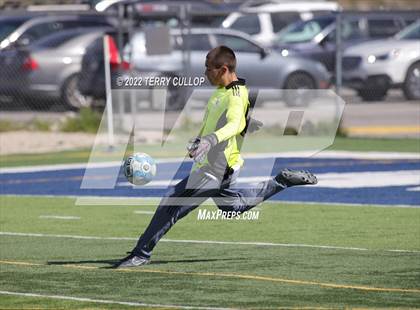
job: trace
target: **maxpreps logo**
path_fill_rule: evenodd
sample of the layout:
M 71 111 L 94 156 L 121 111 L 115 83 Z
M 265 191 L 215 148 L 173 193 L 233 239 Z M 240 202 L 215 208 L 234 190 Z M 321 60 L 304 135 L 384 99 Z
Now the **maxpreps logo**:
M 219 209 L 214 211 L 212 211 L 205 209 L 199 209 L 198 212 L 197 216 L 197 220 L 258 220 L 259 218 L 259 211 L 254 210 L 250 211 L 246 211 L 242 213 L 234 211 L 224 211 Z

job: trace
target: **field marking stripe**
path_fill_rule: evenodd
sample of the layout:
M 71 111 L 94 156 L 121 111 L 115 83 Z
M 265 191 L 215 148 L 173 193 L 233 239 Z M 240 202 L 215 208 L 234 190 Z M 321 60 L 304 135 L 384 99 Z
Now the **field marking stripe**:
M 40 215 L 39 218 L 42 219 L 52 219 L 69 220 L 80 220 L 81 218 L 77 216 L 67 216 L 51 215 Z
M 269 246 L 294 247 L 306 247 L 311 248 L 332 249 L 353 250 L 362 251 L 366 251 L 370 250 L 366 248 L 333 246 L 323 245 L 295 244 L 276 243 L 260 242 L 245 242 L 223 241 L 201 240 L 186 240 L 166 239 L 164 238 L 159 241 L 163 242 L 186 243 L 211 244 L 239 245 L 246 245 Z M 125 237 L 107 237 L 91 236 L 71 235 L 53 234 L 31 233 L 7 232 L 0 231 L 0 235 L 13 236 L 41 237 L 64 238 L 78 239 L 97 240 L 136 240 L 139 238 Z
M 354 189 L 361 188 L 380 188 L 394 186 L 415 186 L 419 185 L 419 178 L 420 170 L 415 169 L 413 170 L 374 171 L 346 172 L 335 172 L 317 173 L 318 183 L 314 188 Z M 134 187 L 131 183 L 126 180 L 116 182 L 116 187 L 127 187 L 135 189 L 144 189 L 160 187 L 164 188 L 182 181 L 182 179 L 177 179 L 167 179 L 153 180 L 142 187 Z M 241 176 L 237 178 L 237 184 L 249 184 L 258 183 L 269 179 L 268 175 L 260 176 Z M 27 180 L 19 180 L 23 182 L 34 183 L 39 181 L 36 179 L 31 179 Z M 0 184 L 9 184 L 9 182 L 20 181 L 18 180 L 10 180 L 5 182 L 0 182 Z
M 228 310 L 233 310 L 237 308 L 223 308 L 213 307 L 195 306 L 167 305 L 149 304 L 133 302 L 116 301 L 112 300 L 93 299 L 84 297 L 76 297 L 60 295 L 49 295 L 34 293 L 19 292 L 5 291 L 0 291 L 0 295 L 9 295 L 16 296 L 33 297 L 48 298 L 78 301 L 82 301 L 89 302 L 107 304 L 118 304 L 130 306 L 141 306 L 156 307 L 160 308 L 161 307 L 181 309 L 189 309 Z M 337 308 L 315 307 L 282 307 L 278 309 L 301 309 L 320 310 L 334 310 Z M 254 307 L 250 309 L 277 309 L 272 307 Z M 247 308 L 241 308 L 239 309 L 249 309 Z
M 151 215 L 155 214 L 155 211 L 143 210 L 136 210 L 132 212 L 135 214 L 144 214 Z
M 91 206 L 112 206 L 116 207 L 125 206 L 133 206 L 146 205 L 148 206 L 152 203 L 158 203 L 161 199 L 161 197 L 133 197 L 111 196 L 90 196 L 68 195 L 51 195 L 47 194 L 43 195 L 31 194 L 3 194 L 5 195 L 0 195 L 0 197 L 24 197 L 45 198 L 76 199 L 76 205 Z M 409 205 L 399 204 L 395 205 L 363 203 L 352 203 L 312 201 L 301 201 L 281 200 L 283 199 L 275 200 L 273 199 L 264 201 L 264 204 L 279 204 L 277 203 L 290 204 L 325 205 L 332 206 L 367 207 L 390 208 L 420 208 L 420 205 Z M 214 206 L 214 202 L 208 200 L 201 205 L 209 205 Z M 121 205 L 115 206 L 116 202 Z
M 336 246 L 320 245 L 298 244 L 277 243 L 261 242 L 222 241 L 202 240 L 198 240 L 166 239 L 164 238 L 159 241 L 163 242 L 186 243 L 209 244 L 238 245 L 246 245 L 269 246 L 292 247 L 303 247 L 310 248 L 331 249 L 344 250 L 367 251 L 378 251 L 395 252 L 416 253 L 420 253 L 420 251 L 413 250 L 395 249 L 387 249 L 383 250 L 379 249 L 373 249 L 354 247 L 346 247 Z M 107 237 L 93 236 L 71 235 L 53 234 L 31 233 L 10 232 L 6 232 L 0 231 L 0 235 L 11 236 L 34 237 L 68 238 L 73 239 L 96 240 L 138 240 L 138 238 L 128 237 Z
M 420 208 L 420 205 L 409 205 L 399 204 L 389 205 L 385 204 L 355 203 L 332 202 L 327 202 L 305 201 L 297 201 L 277 200 L 266 200 L 268 201 L 264 201 L 264 203 L 269 204 L 276 204 L 280 203 L 293 204 L 299 204 L 316 205 L 320 205 L 335 206 L 339 207 L 343 206 L 350 207 L 366 207 L 389 208 Z M 57 196 L 55 196 L 51 198 L 57 198 Z M 80 195 L 79 198 L 77 199 L 80 199 Z
M 416 125 L 402 125 L 398 126 L 354 126 L 346 127 L 345 130 L 349 132 L 351 134 L 368 134 L 366 133 L 375 134 L 401 134 L 416 133 L 420 133 L 420 126 Z
M 199 306 L 172 305 L 162 304 L 152 304 L 136 302 L 117 301 L 113 300 L 96 299 L 83 297 L 77 297 L 61 295 L 53 295 L 33 293 L 18 292 L 4 291 L 0 291 L 0 295 L 24 296 L 27 297 L 35 297 L 55 299 L 68 300 L 84 302 L 89 302 L 105 304 L 115 304 L 129 306 L 137 306 L 159 308 L 189 309 L 216 310 L 229 310 L 234 308 L 207 307 Z
M 315 151 L 305 151 L 274 153 L 248 153 L 243 156 L 246 159 L 261 159 L 277 157 L 278 158 L 309 158 L 321 159 L 336 158 L 341 159 L 345 158 L 352 159 L 372 159 L 376 160 L 381 159 L 420 159 L 420 155 L 415 152 L 388 152 L 368 151 L 364 152 L 358 151 L 323 151 L 319 152 Z M 88 166 L 87 162 L 77 163 L 60 164 L 42 165 L 23 166 L 3 167 L 0 168 L 0 173 L 17 173 L 28 172 L 51 171 L 63 170 L 84 169 Z M 119 161 L 112 161 L 96 163 L 90 163 L 88 168 L 101 168 L 112 167 L 121 165 L 122 159 Z M 175 163 L 182 162 L 186 159 L 183 157 L 177 157 L 175 158 L 164 158 L 156 160 L 158 164 L 165 163 Z
M 118 269 L 108 269 L 117 272 L 128 272 L 151 273 L 155 273 L 171 275 L 199 276 L 208 277 L 221 277 L 230 278 L 251 280 L 282 283 L 301 285 L 309 285 L 340 289 L 351 289 L 367 291 L 388 292 L 415 293 L 420 293 L 420 289 L 385 288 L 356 285 L 350 285 L 318 282 L 316 281 L 298 280 L 279 278 L 263 276 L 242 274 L 224 273 L 202 272 L 188 272 L 170 271 L 155 269 L 147 269 L 137 268 L 139 269 L 131 268 L 122 268 Z M 40 266 L 44 267 L 49 265 L 38 263 L 11 261 L 6 261 L 0 260 L 0 264 L 5 264 L 21 266 Z M 61 267 L 67 268 L 89 270 L 98 270 L 101 268 L 93 266 L 71 265 L 64 265 Z

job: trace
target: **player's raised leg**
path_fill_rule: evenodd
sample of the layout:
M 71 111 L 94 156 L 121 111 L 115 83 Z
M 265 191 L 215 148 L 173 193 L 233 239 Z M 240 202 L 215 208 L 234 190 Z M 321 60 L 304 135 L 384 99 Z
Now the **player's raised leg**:
M 317 177 L 309 171 L 284 169 L 273 178 L 259 183 L 251 188 L 237 188 L 234 186 L 236 182 L 237 174 L 234 173 L 229 183 L 226 187 L 222 188 L 218 196 L 213 198 L 218 207 L 219 208 L 225 211 L 234 211 L 237 213 L 241 213 L 249 210 L 283 190 L 289 187 L 301 185 L 312 185 L 317 184 Z

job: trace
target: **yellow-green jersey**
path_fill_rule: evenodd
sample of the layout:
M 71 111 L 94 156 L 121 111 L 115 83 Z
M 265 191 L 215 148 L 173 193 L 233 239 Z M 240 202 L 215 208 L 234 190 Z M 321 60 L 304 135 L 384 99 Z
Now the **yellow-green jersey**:
M 218 87 L 211 96 L 208 102 L 200 134 L 202 137 L 208 135 L 213 134 L 217 137 L 218 143 L 215 147 L 211 148 L 207 155 L 207 159 L 202 163 L 198 164 L 194 167 L 200 167 L 204 165 L 209 165 L 209 168 L 217 175 L 222 176 L 226 173 L 226 169 L 243 165 L 243 160 L 240 154 L 240 150 L 243 140 L 242 133 L 246 125 L 246 114 L 248 110 L 249 103 L 248 96 L 248 89 L 246 88 L 244 79 L 239 79 L 224 87 Z

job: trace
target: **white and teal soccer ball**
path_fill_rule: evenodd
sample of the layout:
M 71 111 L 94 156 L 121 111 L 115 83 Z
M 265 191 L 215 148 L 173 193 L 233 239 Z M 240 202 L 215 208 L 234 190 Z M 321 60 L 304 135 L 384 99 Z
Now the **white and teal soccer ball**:
M 124 174 L 129 182 L 135 185 L 144 185 L 150 182 L 156 174 L 157 167 L 155 162 L 152 157 L 145 153 L 135 153 L 127 158 L 124 162 L 123 167 Z

